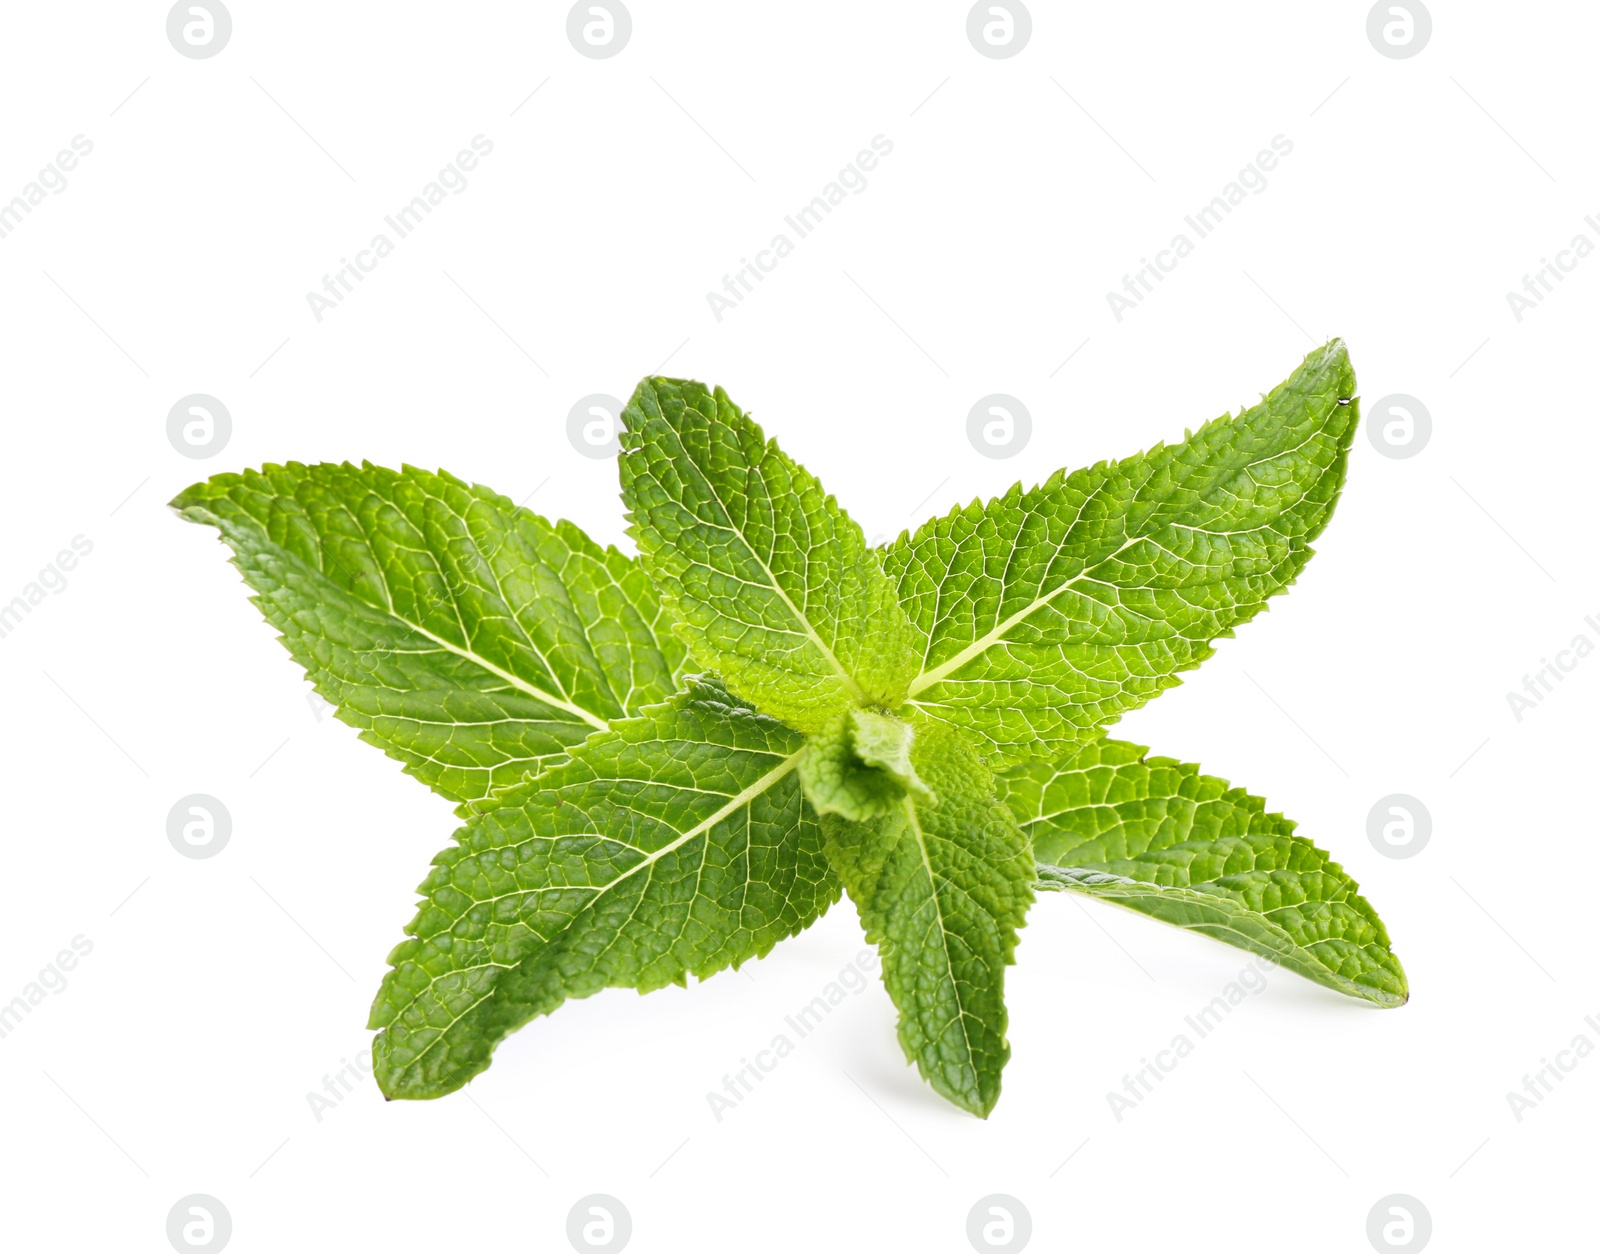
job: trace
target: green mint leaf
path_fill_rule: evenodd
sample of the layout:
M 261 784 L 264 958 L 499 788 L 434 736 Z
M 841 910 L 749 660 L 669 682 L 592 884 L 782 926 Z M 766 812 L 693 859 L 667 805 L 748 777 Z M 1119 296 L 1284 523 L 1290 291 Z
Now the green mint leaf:
M 568 761 L 500 796 L 494 809 L 469 819 L 419 890 L 424 898 L 372 1008 L 375 1074 L 390 1098 L 432 1098 L 454 1090 L 487 1067 L 496 1044 L 516 1028 L 572 999 L 617 986 L 648 991 L 741 964 L 809 925 L 838 897 L 839 883 L 828 867 L 816 818 L 804 807 L 795 770 L 803 737 L 735 699 L 713 680 L 697 679 L 681 694 L 574 747 Z
M 437 792 L 468 807 L 560 759 L 567 749 L 616 719 L 672 695 L 685 654 L 648 579 L 630 558 L 595 544 L 570 522 L 551 523 L 484 488 L 413 468 L 291 463 L 216 477 L 188 488 L 170 503 L 184 518 L 218 527 L 263 614 L 336 714 Z
M 857 907 L 869 940 L 880 946 L 885 984 L 899 1011 L 899 1038 L 907 1056 L 937 1091 L 966 1110 L 986 1117 L 999 1097 L 1001 1071 L 1009 1055 L 1002 984 L 1032 897 L 1035 868 L 1026 837 L 993 793 L 993 778 L 959 732 L 932 721 L 917 724 L 909 756 L 936 801 L 907 790 L 895 808 L 864 823 L 831 814 L 822 816 L 827 855 Z
M 1296 824 L 1266 810 L 1264 800 L 1168 758 L 1148 758 L 1144 748 L 1111 739 L 1087 744 L 1059 766 L 1029 764 L 1000 779 L 1000 793 L 1032 840 L 1042 888 L 1084 892 L 1256 953 L 1327 987 L 1389 1008 L 1406 1002 L 1407 980 L 1378 915 L 1359 893 L 1357 883 L 1321 849 L 1293 832 Z
M 908 690 L 914 708 L 978 736 L 1001 765 L 1034 758 L 1053 760 L 1107 723 L 1178 682 L 1177 675 L 1211 656 L 1213 640 L 1227 636 L 1291 583 L 1313 552 L 1309 546 L 1329 519 L 1343 482 L 1348 449 L 1359 420 L 1354 377 L 1343 343 L 1336 340 L 1310 354 L 1290 378 L 1249 410 L 1208 423 L 1180 443 L 1070 474 L 1059 473 L 1028 493 L 1017 488 L 981 507 L 976 501 L 901 537 L 884 551 L 884 567 L 918 633 L 923 665 Z
M 898 718 L 858 707 L 842 713 L 830 727 L 810 738 L 799 768 L 804 795 L 819 814 L 835 814 L 860 822 L 889 812 L 910 791 L 930 802 L 934 798 L 917 774 L 911 759 L 913 732 L 911 726 Z
M 642 557 L 699 665 L 717 672 L 730 689 L 801 732 L 819 732 L 851 704 L 896 708 L 917 668 L 912 628 L 859 528 L 810 474 L 782 453 L 718 388 L 713 394 L 696 382 L 653 378 L 641 382 L 624 411 L 619 464 L 623 495 Z

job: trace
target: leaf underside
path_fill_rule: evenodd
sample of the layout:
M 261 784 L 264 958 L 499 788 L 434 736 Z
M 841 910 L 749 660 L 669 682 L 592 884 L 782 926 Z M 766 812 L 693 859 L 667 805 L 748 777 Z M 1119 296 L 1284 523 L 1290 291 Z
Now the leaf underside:
M 1280 815 L 1267 812 L 1263 800 L 1189 765 L 1149 756 L 1141 746 L 1101 739 L 1082 748 L 1059 766 L 1032 765 L 1013 771 L 1000 781 L 1001 794 L 1033 842 L 1041 889 L 1080 891 L 1259 954 L 1325 987 L 1384 1006 L 1403 1005 L 1408 995 L 1406 978 L 1382 923 L 1349 875 Z

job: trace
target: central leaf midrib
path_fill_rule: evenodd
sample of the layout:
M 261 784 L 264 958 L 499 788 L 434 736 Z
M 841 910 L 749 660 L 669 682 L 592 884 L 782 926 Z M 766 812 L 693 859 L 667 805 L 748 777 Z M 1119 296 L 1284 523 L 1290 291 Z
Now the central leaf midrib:
M 1000 641 L 1006 633 L 1061 594 L 1082 581 L 1099 582 L 1091 579 L 1090 572 L 1099 568 L 1138 541 L 1150 539 L 1160 527 L 1133 534 L 1114 551 L 1098 559 L 1048 594 L 1041 595 L 1021 611 L 1009 617 L 939 666 L 924 672 L 910 683 L 907 694 L 909 699 L 944 679 Z M 1333 412 L 1330 408 L 1312 424 L 1306 437 L 1293 446 L 1277 449 L 1238 468 L 1229 468 L 1226 473 L 1230 479 L 1266 461 L 1298 451 L 1324 431 L 1328 416 Z M 1321 467 L 1317 481 L 1329 467 Z M 1310 490 L 1308 485 L 1302 493 L 1302 501 Z M 1104 486 L 1103 482 L 1095 487 L 1096 493 Z
M 459 646 L 404 618 L 394 611 L 390 611 L 395 620 L 449 651 L 475 664 L 511 684 L 520 691 L 552 707 L 574 714 L 598 731 L 610 731 L 609 723 L 572 702 L 545 691 L 493 663 L 470 649 Z
M 659 849 L 647 855 L 605 884 L 595 888 L 592 896 L 583 903 L 579 913 L 587 912 L 611 890 L 699 836 L 708 832 L 726 818 L 764 793 L 793 770 L 804 752 L 803 748 L 786 758 L 766 774 L 731 798 L 714 813 Z M 406 1065 L 408 1069 L 417 1066 L 429 1051 L 445 1039 L 455 1025 L 498 991 L 498 981 L 485 994 L 466 1007 L 439 1031 L 435 1039 L 414 1055 Z M 513 970 L 513 964 L 486 962 L 476 966 L 498 966 Z M 473 901 L 475 907 L 502 899 L 494 897 Z M 541 937 L 537 949 L 553 943 L 552 939 Z M 456 975 L 475 968 L 459 968 L 445 974 Z M 570 929 L 576 921 L 576 914 L 561 930 Z M 429 980 L 429 991 L 444 975 Z M 531 950 L 514 965 L 519 965 L 533 954 Z M 524 895 L 528 890 L 519 890 L 506 896 Z M 593 835 L 597 833 L 568 833 L 565 835 Z M 417 998 L 413 997 L 406 1008 L 415 1005 Z
M 254 528 L 240 527 L 208 508 L 205 520 L 233 539 L 237 550 L 279 554 L 317 578 L 326 581 L 369 611 L 383 616 L 512 685 L 516 689 L 550 707 L 573 715 L 598 731 L 610 731 L 610 723 L 567 699 L 548 692 L 493 663 L 469 648 L 457 645 L 405 617 L 394 606 L 387 579 L 380 569 L 377 575 L 385 593 L 385 604 L 378 605 L 358 594 L 354 588 L 341 588 L 322 566 L 309 563 L 304 558 L 272 540 L 258 521 L 253 519 Z M 356 577 L 325 549 L 320 551 L 320 556 L 335 561 L 355 583 Z M 398 654 L 400 649 L 386 650 Z
M 1302 944 L 1289 930 L 1265 913 L 1221 893 L 1212 893 L 1193 884 L 1166 886 L 1089 866 L 1054 862 L 1038 864 L 1039 868 L 1069 873 L 1081 870 L 1103 875 L 1114 883 L 1089 885 L 1069 879 L 1044 880 L 1045 886 L 1074 892 L 1144 917 L 1153 917 L 1118 897 L 1119 891 L 1133 897 L 1152 897 L 1159 900 L 1174 900 L 1213 909 L 1223 920 L 1203 925 L 1226 931 L 1247 941 L 1261 939 L 1230 925 L 1233 919 L 1249 919 L 1266 931 L 1279 952 L 1278 963 L 1303 975 L 1313 970 L 1343 986 L 1359 989 L 1364 987 L 1336 967 L 1323 961 L 1316 949 L 1317 942 Z M 1097 887 L 1107 889 L 1106 893 L 1096 892 Z M 1363 948 L 1364 942 L 1351 942 Z
M 336 498 L 336 504 L 356 528 L 373 559 L 375 572 L 385 595 L 387 613 L 397 621 L 459 656 L 471 661 L 546 704 L 570 712 L 600 731 L 608 731 L 610 724 L 564 698 L 549 694 L 480 656 L 470 649 L 458 646 L 403 617 L 395 607 L 393 592 L 376 544 L 359 517 L 343 498 Z M 427 551 L 426 536 L 416 523 L 391 503 L 377 497 L 381 504 L 390 505 Z M 458 599 L 452 594 L 449 601 L 465 640 L 470 637 Z M 521 623 L 501 594 L 500 600 L 507 606 L 509 618 L 522 630 Z M 344 569 L 330 550 L 323 548 L 322 553 Z M 499 578 L 490 564 L 484 563 L 496 580 L 496 591 L 499 592 Z M 552 678 L 561 682 L 540 653 Z M 451 510 L 451 515 L 465 524 L 466 519 Z M 535 653 L 540 652 L 529 638 L 528 643 Z M 354 582 L 354 574 L 346 570 Z M 368 491 L 376 497 L 369 485 Z
M 770 584 L 802 629 L 805 636 L 818 650 L 853 699 L 858 702 L 865 702 L 865 696 L 857 683 L 841 664 L 830 647 L 819 636 L 806 616 L 793 602 L 766 561 L 761 557 L 742 527 L 737 524 L 715 485 L 689 453 L 678 433 L 673 431 L 674 440 L 688 465 L 692 466 L 711 500 L 715 502 L 730 533 L 738 538 L 750 557 L 762 570 Z M 771 488 L 763 475 L 760 481 L 770 502 L 772 498 Z
M 936 684 L 1003 639 L 1004 635 L 1061 594 L 1082 581 L 1099 582 L 1091 578 L 1091 573 L 1119 555 L 1134 544 L 1150 537 L 1141 533 L 1129 537 L 1115 550 L 1082 569 L 1075 575 L 1048 593 L 1040 595 L 1025 607 L 1003 620 L 988 632 L 933 669 L 924 672 L 910 683 L 907 694 L 908 699 L 916 697 L 919 693 Z
M 928 879 L 932 904 L 942 943 L 940 947 L 946 960 L 946 973 L 952 989 L 956 990 L 957 1018 L 962 1030 L 966 1065 L 972 1073 L 975 1092 L 978 1088 L 979 1078 L 966 1020 L 967 1010 L 959 991 L 961 987 L 954 974 L 949 942 L 950 932 L 945 925 L 943 909 L 938 890 L 938 879 L 933 870 L 929 856 L 926 837 L 920 824 L 915 800 L 909 794 L 904 800 L 910 828 L 917 843 L 922 865 Z M 980 1103 L 983 1094 L 978 1092 Z

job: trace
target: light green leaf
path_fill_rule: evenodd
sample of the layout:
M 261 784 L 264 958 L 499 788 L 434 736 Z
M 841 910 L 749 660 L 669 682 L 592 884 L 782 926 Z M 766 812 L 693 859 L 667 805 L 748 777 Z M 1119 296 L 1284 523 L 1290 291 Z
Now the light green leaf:
M 443 796 L 470 806 L 560 759 L 567 749 L 614 720 L 671 695 L 685 654 L 646 575 L 622 553 L 596 545 L 569 522 L 553 524 L 486 489 L 409 467 L 397 472 L 370 465 L 292 463 L 215 477 L 184 490 L 171 504 L 184 518 L 217 527 L 256 596 L 252 598 L 336 714 Z
M 1378 915 L 1359 893 L 1355 881 L 1323 851 L 1294 832 L 1295 823 L 1266 811 L 1264 800 L 1168 758 L 1147 758 L 1145 748 L 1102 739 L 1085 746 L 1060 765 L 1029 764 L 1000 779 L 1000 794 L 1033 842 L 1042 887 L 1084 892 L 1256 953 L 1327 987 L 1387 1007 L 1407 1000 L 1407 980 Z
M 809 802 L 819 814 L 835 814 L 860 822 L 883 814 L 896 807 L 909 790 L 928 802 L 934 799 L 912 764 L 913 729 L 906 721 L 876 711 L 857 708 L 841 713 L 830 727 L 810 738 L 799 768 L 802 786 Z
M 788 458 L 718 388 L 713 394 L 695 382 L 653 378 L 641 382 L 624 411 L 619 466 L 625 501 L 644 564 L 660 590 L 698 664 L 718 673 L 731 690 L 802 732 L 819 731 L 850 704 L 897 707 L 917 667 L 911 628 L 859 527 L 804 469 Z
M 470 819 L 419 890 L 425 896 L 371 1010 L 375 1073 L 390 1098 L 430 1098 L 454 1091 L 488 1066 L 492 1050 L 508 1033 L 566 1001 L 616 986 L 648 991 L 741 964 L 809 925 L 838 897 L 839 883 L 827 866 L 815 817 L 804 807 L 795 770 L 803 738 L 704 680 L 690 680 L 688 690 L 572 750 L 570 760 L 502 795 L 494 809 Z
M 918 633 L 921 671 L 908 688 L 912 707 L 977 735 L 1001 765 L 1029 759 L 1053 760 L 1115 718 L 1179 682 L 1177 675 L 1210 657 L 1213 642 L 1263 609 L 1267 598 L 1287 588 L 1312 554 L 1310 543 L 1327 523 L 1344 479 L 1348 447 L 1359 422 L 1354 376 L 1341 340 L 1312 352 L 1292 376 L 1252 409 L 1207 424 L 1178 444 L 1052 478 L 1026 494 L 1017 487 L 983 507 L 975 502 L 898 539 L 884 551 L 884 567 Z
M 1003 994 L 1004 975 L 1033 896 L 1034 865 L 1025 836 L 993 794 L 993 779 L 960 734 L 940 723 L 917 724 L 910 759 L 936 801 L 908 791 L 894 810 L 864 823 L 831 814 L 822 816 L 827 854 L 856 905 L 869 939 L 880 946 L 885 984 L 900 1013 L 899 1038 L 907 1056 L 938 1092 L 969 1111 L 986 1117 L 999 1097 L 1001 1071 L 1009 1055 Z

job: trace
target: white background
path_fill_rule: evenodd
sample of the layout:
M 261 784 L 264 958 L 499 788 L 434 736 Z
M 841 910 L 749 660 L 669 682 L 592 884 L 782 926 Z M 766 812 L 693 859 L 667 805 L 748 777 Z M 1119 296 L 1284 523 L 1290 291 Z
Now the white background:
M 0 243 L 0 354 L 5 443 L 0 602 L 22 592 L 77 534 L 94 549 L 0 645 L 6 816 L 0 1002 L 19 994 L 80 933 L 94 950 L 0 1045 L 0 1221 L 11 1249 L 163 1251 L 172 1203 L 205 1192 L 229 1209 L 235 1250 L 560 1249 L 573 1202 L 600 1191 L 628 1206 L 636 1251 L 963 1251 L 973 1202 L 1003 1192 L 1027 1206 L 1036 1249 L 1367 1250 L 1366 1215 L 1380 1196 L 1405 1192 L 1427 1206 L 1437 1251 L 1548 1247 L 1588 1217 L 1600 1060 L 1586 1059 L 1518 1122 L 1505 1097 L 1600 1014 L 1593 917 L 1595 658 L 1518 722 L 1505 696 L 1600 614 L 1593 564 L 1594 351 L 1600 259 L 1586 260 L 1519 323 L 1505 297 L 1600 211 L 1592 61 L 1600 15 L 1592 6 L 1434 3 L 1432 42 L 1410 60 L 1378 55 L 1361 4 L 1034 4 L 1032 41 L 1013 59 L 982 58 L 965 37 L 966 4 L 634 4 L 632 41 L 612 60 L 585 59 L 565 38 L 565 4 L 342 5 L 234 0 L 232 41 L 211 60 L 174 52 L 160 4 L 7 5 L 0 48 L 0 199 L 16 195 L 79 133 L 94 151 Z M 361 459 L 444 468 L 621 542 L 614 462 L 580 457 L 565 434 L 569 406 L 659 370 L 723 384 L 877 536 L 1055 469 L 1128 454 L 1259 396 L 1330 334 L 1347 339 L 1365 400 L 1410 393 L 1432 412 L 1433 438 L 1413 459 L 1386 459 L 1360 434 L 1341 506 L 1296 589 L 1119 733 L 1262 793 L 1352 871 L 1389 926 L 1414 991 L 1407 1008 L 1380 1012 L 1278 973 L 1120 1122 L 1106 1098 L 1246 965 L 1246 954 L 1089 902 L 1040 900 L 1008 982 L 1013 1058 L 987 1123 L 946 1105 L 904 1065 L 881 987 L 853 996 L 720 1123 L 705 1098 L 863 948 L 847 907 L 758 963 L 683 991 L 601 994 L 523 1029 L 464 1094 L 386 1105 L 369 1082 L 318 1122 L 305 1096 L 366 1046 L 365 1013 L 429 861 L 454 829 L 450 807 L 314 705 L 210 530 L 184 525 L 163 504 L 195 478 L 275 460 Z M 479 133 L 495 147 L 453 196 L 320 323 L 305 297 Z M 737 308 L 717 321 L 705 296 L 880 133 L 893 154 Z M 1105 297 L 1279 134 L 1293 154 L 1120 323 Z M 981 457 L 965 437 L 968 407 L 992 391 L 1025 401 L 1035 433 L 1012 460 Z M 1413 859 L 1383 857 L 1367 839 L 1367 811 L 1387 793 L 1413 794 L 1433 815 L 1432 841 Z M 164 824 L 186 793 L 220 797 L 234 820 L 229 846 L 204 862 L 177 855 Z M 165 437 L 168 408 L 199 391 L 230 408 L 232 440 L 207 461 L 181 457 Z

